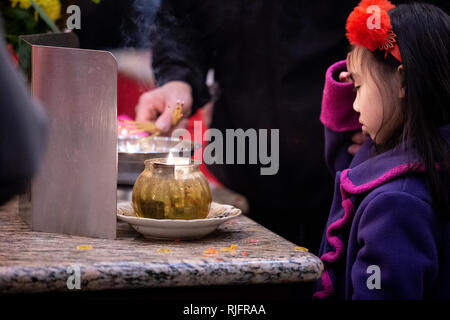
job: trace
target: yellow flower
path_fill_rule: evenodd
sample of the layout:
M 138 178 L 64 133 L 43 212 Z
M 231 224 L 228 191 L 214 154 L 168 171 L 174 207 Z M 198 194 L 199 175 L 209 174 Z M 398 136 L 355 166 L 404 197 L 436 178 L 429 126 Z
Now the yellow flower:
M 61 5 L 59 0 L 35 0 L 35 1 L 43 10 L 49 17 L 51 19 L 54 21 L 60 18 L 61 10 Z M 31 7 L 31 3 L 30 0 L 10 0 L 11 4 L 12 7 L 16 7 L 18 3 L 20 8 L 27 9 Z M 35 17 L 36 21 L 38 18 L 38 14 L 36 10 L 35 12 Z
M 60 18 L 61 9 L 61 5 L 59 0 L 35 0 L 35 1 L 45 12 L 49 17 L 51 19 L 54 21 Z M 22 1 L 26 1 L 28 0 L 24 0 Z
M 31 2 L 28 0 L 10 0 L 11 4 L 12 7 L 16 7 L 19 2 L 19 8 L 27 9 L 31 6 Z

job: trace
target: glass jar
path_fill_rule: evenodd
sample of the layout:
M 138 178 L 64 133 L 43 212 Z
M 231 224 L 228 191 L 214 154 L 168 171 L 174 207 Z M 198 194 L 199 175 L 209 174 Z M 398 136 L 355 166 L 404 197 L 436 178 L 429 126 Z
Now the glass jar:
M 167 163 L 167 159 L 150 159 L 145 161 L 145 169 L 138 177 L 134 185 L 132 195 L 132 202 L 134 210 L 137 216 L 145 218 L 162 219 L 181 219 L 186 220 L 206 218 L 209 212 L 210 206 L 212 199 L 211 192 L 208 181 L 199 169 L 199 165 L 186 158 L 175 158 L 173 163 Z M 187 160 L 187 163 L 181 160 Z

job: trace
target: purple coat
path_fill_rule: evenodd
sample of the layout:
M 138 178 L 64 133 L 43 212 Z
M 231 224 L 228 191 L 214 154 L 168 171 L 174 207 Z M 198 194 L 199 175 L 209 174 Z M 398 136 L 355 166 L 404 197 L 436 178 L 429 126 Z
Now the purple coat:
M 400 146 L 379 155 L 374 155 L 374 142 L 369 138 L 354 157 L 346 151 L 351 142 L 351 135 L 362 126 L 358 122 L 358 114 L 351 108 L 355 97 L 352 83 L 342 83 L 336 80 L 340 72 L 346 70 L 345 60 L 332 65 L 327 71 L 322 106 L 321 120 L 325 127 L 327 165 L 336 174 L 334 197 L 325 233 L 321 245 L 319 255 L 325 266 L 325 270 L 316 287 L 315 298 L 361 299 L 450 299 L 450 223 L 439 221 L 431 205 L 432 200 L 425 183 L 422 164 L 413 168 L 407 163 L 419 163 L 416 153 L 405 154 Z M 450 142 L 450 124 L 439 129 L 448 142 Z

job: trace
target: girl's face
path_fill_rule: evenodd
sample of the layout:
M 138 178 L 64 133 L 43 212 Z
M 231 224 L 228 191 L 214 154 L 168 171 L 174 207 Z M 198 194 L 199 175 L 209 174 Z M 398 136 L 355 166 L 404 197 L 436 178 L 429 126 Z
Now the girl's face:
M 352 53 L 352 60 L 350 64 L 347 56 L 347 64 L 351 79 L 353 80 L 356 93 L 357 93 L 356 98 L 353 104 L 353 109 L 360 114 L 359 121 L 362 125 L 362 131 L 366 133 L 377 143 L 383 143 L 388 137 L 388 133 L 384 125 L 393 115 L 394 111 L 391 102 L 388 107 L 382 102 L 388 99 L 383 99 L 382 94 L 371 73 L 366 67 L 362 67 L 361 59 L 362 53 L 361 55 L 362 50 L 354 50 Z M 400 87 L 400 80 L 398 84 L 394 80 L 393 85 Z M 394 89 L 396 94 L 395 98 L 397 98 L 397 88 Z
M 383 108 L 381 96 L 372 78 L 367 76 L 359 70 L 349 70 L 350 74 L 355 86 L 355 90 L 357 94 L 353 104 L 353 109 L 360 114 L 359 121 L 362 125 L 362 131 L 366 133 L 374 140 L 376 135 L 380 130 L 383 120 Z

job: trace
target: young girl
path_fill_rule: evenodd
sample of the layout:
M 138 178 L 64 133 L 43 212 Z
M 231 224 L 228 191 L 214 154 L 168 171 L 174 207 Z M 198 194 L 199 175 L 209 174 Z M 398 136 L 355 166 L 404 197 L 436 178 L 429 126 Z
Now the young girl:
M 352 12 L 347 21 L 347 36 L 353 47 L 345 60 L 332 65 L 327 72 L 322 107 L 321 120 L 325 127 L 327 165 L 336 173 L 334 198 L 319 255 L 324 264 L 324 271 L 315 291 L 314 298 L 363 299 L 450 299 L 450 152 L 450 17 L 437 7 L 427 4 L 409 4 L 396 7 L 386 0 L 363 0 Z M 368 137 L 353 157 L 349 152 L 356 146 L 351 141 L 361 130 Z

